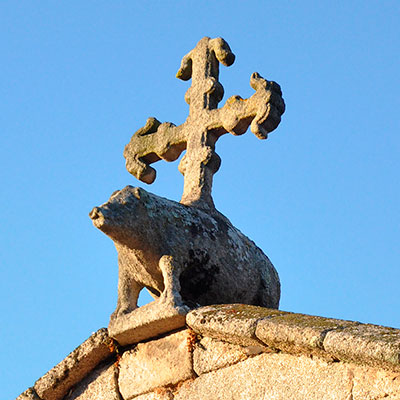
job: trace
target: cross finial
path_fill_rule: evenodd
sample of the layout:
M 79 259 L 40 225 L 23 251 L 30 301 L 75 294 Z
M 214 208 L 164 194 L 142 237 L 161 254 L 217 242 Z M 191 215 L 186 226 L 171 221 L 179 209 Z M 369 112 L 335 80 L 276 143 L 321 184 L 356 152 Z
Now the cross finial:
M 213 175 L 218 171 L 221 160 L 215 152 L 215 144 L 219 137 L 228 132 L 237 135 L 244 134 L 250 124 L 253 133 L 260 139 L 266 139 L 268 134 L 278 126 L 285 107 L 279 84 L 271 81 L 267 81 L 257 73 L 253 73 L 250 80 L 250 85 L 256 92 L 248 99 L 243 99 L 239 96 L 231 96 L 222 108 L 217 107 L 223 96 L 224 90 L 218 80 L 219 74 L 219 63 L 228 66 L 234 62 L 235 57 L 226 41 L 221 38 L 212 39 L 205 37 L 198 42 L 195 48 L 183 58 L 177 77 L 183 80 L 192 79 L 192 84 L 184 97 L 190 108 L 189 116 L 180 127 L 170 123 L 161 123 L 154 118 L 149 118 L 145 126 L 134 134 L 124 151 L 127 170 L 140 180 L 152 184 L 156 175 L 155 170 L 149 165 L 161 159 L 168 161 L 175 161 L 185 149 L 186 153 L 179 165 L 179 170 L 184 176 L 184 190 L 181 203 L 207 209 L 211 211 L 215 209 L 211 195 Z

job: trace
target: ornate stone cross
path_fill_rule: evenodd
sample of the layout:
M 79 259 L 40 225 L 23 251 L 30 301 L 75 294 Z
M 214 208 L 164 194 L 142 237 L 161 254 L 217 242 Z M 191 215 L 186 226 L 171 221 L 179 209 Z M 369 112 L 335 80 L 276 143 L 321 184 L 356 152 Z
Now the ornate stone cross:
M 249 99 L 243 99 L 239 96 L 231 96 L 222 108 L 216 108 L 224 95 L 224 88 L 219 82 L 219 62 L 228 67 L 234 62 L 235 57 L 226 41 L 221 38 L 211 39 L 205 36 L 182 60 L 181 66 L 176 76 L 184 81 L 192 78 L 192 84 L 184 96 L 190 107 L 189 115 L 182 125 L 176 126 L 170 122 L 160 123 L 156 118 L 149 118 L 145 126 L 137 131 L 132 137 L 124 152 L 127 170 L 142 182 L 151 183 L 155 180 L 156 171 L 149 165 L 159 160 L 175 161 L 186 148 L 186 153 L 179 165 L 179 170 L 184 176 L 184 191 L 180 203 L 214 211 L 214 205 L 211 195 L 213 175 L 218 171 L 221 161 L 215 150 L 215 144 L 219 137 L 228 132 L 238 136 L 245 133 L 249 125 L 253 133 L 260 139 L 266 139 L 268 134 L 278 126 L 285 108 L 280 87 L 277 83 L 265 80 L 257 73 L 251 74 L 250 85 L 256 91 Z

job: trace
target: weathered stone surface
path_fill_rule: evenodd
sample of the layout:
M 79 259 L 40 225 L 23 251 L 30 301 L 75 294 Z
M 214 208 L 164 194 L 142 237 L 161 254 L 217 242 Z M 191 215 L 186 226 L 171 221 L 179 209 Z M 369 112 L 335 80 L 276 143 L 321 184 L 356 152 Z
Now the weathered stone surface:
M 65 400 L 120 400 L 118 389 L 118 374 L 117 367 L 113 364 L 109 365 L 101 366 L 94 370 L 75 387 L 71 391 L 64 399 Z
M 331 330 L 340 329 L 358 324 L 354 322 L 300 314 L 288 313 L 272 318 L 259 320 L 257 324 L 255 336 L 268 346 L 293 354 L 299 352 L 323 354 L 323 341 L 327 333 Z
M 277 354 L 263 354 L 253 357 L 234 365 L 202 375 L 193 381 L 182 385 L 180 389 L 175 395 L 174 400 L 206 400 L 210 399 L 227 400 L 254 400 L 267 399 L 286 400 L 290 399 L 303 400 L 349 400 L 352 388 L 352 382 L 348 367 L 340 363 L 329 363 L 316 359 L 312 359 L 305 356 L 294 356 L 281 353 Z
M 155 392 L 148 393 L 134 397 L 134 400 L 173 400 L 174 396 L 172 390 L 171 390 L 167 388 L 159 388 L 154 391 Z
M 193 367 L 195 372 L 199 375 L 234 364 L 258 353 L 264 350 L 264 348 L 260 346 L 251 346 L 245 347 L 228 343 L 205 337 L 195 346 L 193 353 Z
M 383 370 L 358 366 L 354 366 L 352 369 L 353 379 L 353 385 L 352 394 L 354 400 L 373 400 L 380 399 L 395 400 L 400 400 L 400 374 Z
M 33 388 L 29 388 L 20 395 L 18 396 L 16 400 L 41 400 L 38 396 Z
M 152 291 L 156 298 L 155 304 L 151 306 L 151 321 L 157 320 L 157 308 L 161 327 L 164 325 L 166 312 L 178 316 L 178 322 L 183 322 L 179 317 L 187 313 L 190 307 L 215 303 L 229 303 L 238 302 L 276 308 L 279 302 L 280 286 L 278 274 L 269 260 L 257 246 L 239 231 L 223 215 L 216 213 L 212 215 L 194 207 L 189 207 L 151 194 L 142 189 L 128 187 L 114 194 L 106 204 L 93 210 L 91 216 L 95 225 L 114 240 L 119 256 L 119 280 L 117 309 L 112 316 L 109 327 L 110 335 L 121 343 L 127 344 L 136 342 L 133 330 L 149 324 L 149 313 L 137 308 L 137 300 L 140 290 L 145 287 Z M 140 334 L 140 339 L 146 339 Z
M 39 396 L 44 400 L 58 400 L 63 398 L 73 386 L 79 382 L 102 361 L 109 357 L 112 353 L 109 346 L 111 342 L 106 329 L 102 328 L 93 334 L 61 362 L 42 377 L 35 383 L 34 388 Z
M 351 361 L 373 366 L 389 368 L 393 370 L 400 370 L 400 330 L 381 326 L 366 324 L 358 324 L 339 330 L 329 331 L 326 335 L 323 344 L 324 349 L 329 353 L 340 360 Z
M 191 327 L 194 331 L 203 335 L 220 340 L 225 340 L 231 343 L 246 346 L 262 346 L 262 342 L 255 335 L 257 323 L 259 320 L 285 314 L 283 311 L 275 310 L 240 304 L 228 304 L 226 305 L 216 305 L 203 307 L 192 311 L 187 315 L 186 319 L 187 325 Z
M 176 393 L 174 399 L 206 400 L 210 399 L 229 400 L 244 399 L 249 400 L 270 399 L 279 400 L 296 399 L 319 400 L 323 399 L 370 400 L 384 399 L 395 400 L 400 400 L 400 374 L 370 367 L 365 367 L 343 362 L 326 362 L 316 357 L 296 356 L 280 353 L 278 354 L 263 354 L 228 367 L 202 375 L 194 381 L 184 383 Z
M 167 385 L 173 385 L 181 381 L 186 380 L 194 376 L 192 365 L 192 357 L 187 345 L 188 330 L 183 330 L 163 338 L 145 343 L 139 343 L 135 349 L 125 352 L 120 360 L 119 389 L 121 394 L 125 400 L 131 399 L 135 396 L 154 390 L 156 388 Z

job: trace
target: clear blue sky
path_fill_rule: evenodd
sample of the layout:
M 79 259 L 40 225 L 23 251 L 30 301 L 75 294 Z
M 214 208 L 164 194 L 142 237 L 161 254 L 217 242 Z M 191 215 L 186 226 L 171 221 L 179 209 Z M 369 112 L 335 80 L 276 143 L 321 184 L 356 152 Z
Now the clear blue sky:
M 281 310 L 363 321 L 400 328 L 399 172 L 400 6 L 398 1 L 141 1 L 34 1 L 20 0 L 0 3 L 0 103 L 1 216 L 0 239 L 2 340 L 0 385 L 3 399 L 15 397 L 100 327 L 106 326 L 116 303 L 117 257 L 111 240 L 91 225 L 88 213 L 92 207 L 104 203 L 115 189 L 141 184 L 125 170 L 122 150 L 134 132 L 151 116 L 178 124 L 184 121 L 189 111 L 183 96 L 190 83 L 174 78 L 181 59 L 204 35 L 225 37 L 237 57 L 234 66 L 221 68 L 220 77 L 227 97 L 236 93 L 248 98 L 253 92 L 248 83 L 252 71 L 281 84 L 287 108 L 280 126 L 267 141 L 258 141 L 250 131 L 241 137 L 223 136 L 216 146 L 223 163 L 213 182 L 216 207 L 266 252 L 278 270 L 282 284 Z M 157 182 L 145 189 L 179 201 L 183 182 L 176 163 L 159 163 Z

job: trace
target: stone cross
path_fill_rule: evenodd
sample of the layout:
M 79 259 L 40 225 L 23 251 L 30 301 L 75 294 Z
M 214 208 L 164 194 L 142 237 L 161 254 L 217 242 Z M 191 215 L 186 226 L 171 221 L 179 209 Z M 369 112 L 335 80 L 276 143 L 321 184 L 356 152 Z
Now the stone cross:
M 221 161 L 215 150 L 215 144 L 219 137 L 228 132 L 238 136 L 245 133 L 249 125 L 253 133 L 260 139 L 266 139 L 268 134 L 278 126 L 285 108 L 280 87 L 277 83 L 265 80 L 257 73 L 251 74 L 250 85 L 256 91 L 249 99 L 243 99 L 239 96 L 231 96 L 222 108 L 216 108 L 223 97 L 224 89 L 218 80 L 219 74 L 219 62 L 228 67 L 234 62 L 235 57 L 226 41 L 221 38 L 211 39 L 205 36 L 182 60 L 181 66 L 176 76 L 184 81 L 192 78 L 192 84 L 184 96 L 190 107 L 189 115 L 184 123 L 178 126 L 168 122 L 160 123 L 156 118 L 149 118 L 146 124 L 134 134 L 124 151 L 127 170 L 137 178 L 146 183 L 153 183 L 157 172 L 149 165 L 160 160 L 175 161 L 185 149 L 186 153 L 179 164 L 179 170 L 184 176 L 184 189 L 181 203 L 205 209 L 211 211 L 216 210 L 211 196 L 213 175 L 218 171 Z

